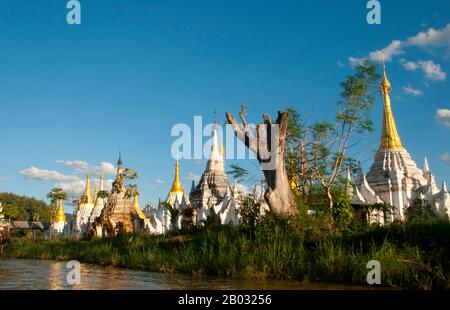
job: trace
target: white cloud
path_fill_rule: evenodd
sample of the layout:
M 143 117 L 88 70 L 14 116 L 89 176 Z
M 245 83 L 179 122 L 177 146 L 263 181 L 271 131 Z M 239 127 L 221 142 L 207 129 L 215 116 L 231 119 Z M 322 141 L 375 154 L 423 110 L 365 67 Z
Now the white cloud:
M 55 182 L 74 181 L 80 180 L 80 178 L 74 175 L 65 175 L 55 170 L 50 170 L 40 169 L 36 167 L 33 166 L 29 168 L 21 171 L 20 170 L 20 174 L 26 179 L 29 179 L 41 181 L 51 181 Z
M 421 90 L 417 89 L 415 89 L 409 85 L 405 86 L 404 85 L 403 89 L 405 93 L 413 96 L 422 96 L 423 94 L 423 92 Z
M 429 60 L 427 61 L 419 61 L 419 64 L 421 68 L 425 73 L 427 78 L 432 80 L 436 80 L 443 81 L 446 79 L 446 73 L 442 71 L 441 66 L 438 64 L 434 64 L 433 61 Z
M 404 54 L 402 41 L 398 40 L 394 40 L 387 46 L 382 50 L 378 50 L 370 53 L 369 56 L 370 60 L 378 62 L 381 62 L 383 58 L 383 50 L 384 52 L 384 57 L 385 61 L 391 61 L 393 57 L 393 56 L 397 55 Z
M 114 175 L 116 174 L 116 170 L 115 166 L 111 163 L 107 162 L 101 162 L 99 166 L 91 167 L 87 170 L 87 173 L 90 174 L 99 176 L 102 175 Z
M 56 160 L 56 163 L 61 164 L 67 167 L 74 169 L 74 173 L 79 175 L 80 174 L 86 174 L 98 176 L 103 175 L 116 175 L 116 170 L 115 166 L 111 163 L 107 162 L 102 162 L 97 166 L 90 166 L 87 162 L 80 160 Z
M 407 61 L 407 60 L 402 58 L 400 61 L 401 64 L 404 68 L 405 69 L 409 71 L 413 71 L 417 70 L 419 66 L 418 65 L 417 63 L 411 61 Z
M 87 162 L 78 160 L 56 160 L 55 162 L 59 164 L 63 164 L 64 166 L 76 169 L 85 170 L 87 170 L 89 166 Z
M 426 47 L 441 47 L 445 48 L 448 56 L 450 49 L 450 24 L 447 24 L 446 27 L 440 30 L 437 30 L 433 28 L 429 28 L 427 31 L 421 32 L 414 36 L 407 39 L 406 44 L 413 46 Z
M 445 56 L 450 56 L 450 23 L 443 28 L 437 30 L 430 27 L 427 31 L 421 32 L 415 35 L 404 40 L 394 40 L 388 45 L 383 49 L 377 50 L 369 53 L 369 59 L 377 62 L 381 62 L 382 58 L 383 50 L 384 52 L 385 61 L 391 61 L 394 56 L 400 55 L 405 53 L 405 48 L 415 46 L 424 48 L 428 48 L 432 47 L 437 48 L 445 48 Z
M 440 158 L 440 159 L 450 165 L 450 154 L 448 153 L 443 154 Z
M 156 179 L 152 182 L 159 185 L 165 184 L 166 182 L 164 180 L 158 179 Z
M 416 71 L 417 69 L 421 69 L 425 74 L 426 78 L 431 80 L 444 81 L 446 78 L 446 73 L 442 71 L 442 69 L 440 65 L 439 64 L 435 64 L 432 60 L 428 60 L 426 61 L 420 60 L 417 62 L 408 61 L 404 59 L 401 59 L 400 62 L 405 69 L 409 71 Z
M 62 188 L 61 189 L 68 194 L 69 198 L 76 198 L 80 196 L 84 192 L 85 188 L 85 181 L 81 180 L 77 180 L 75 181 L 62 183 L 58 183 L 57 182 L 56 187 Z
M 365 58 L 359 58 L 353 57 L 349 57 L 348 60 L 351 67 L 355 67 L 360 65 L 364 62 Z
M 450 109 L 438 109 L 436 113 L 436 118 L 438 121 L 440 123 L 445 126 L 450 128 Z
M 195 174 L 191 172 L 190 172 L 188 176 L 185 177 L 186 181 L 187 180 L 198 182 L 200 180 L 201 176 Z

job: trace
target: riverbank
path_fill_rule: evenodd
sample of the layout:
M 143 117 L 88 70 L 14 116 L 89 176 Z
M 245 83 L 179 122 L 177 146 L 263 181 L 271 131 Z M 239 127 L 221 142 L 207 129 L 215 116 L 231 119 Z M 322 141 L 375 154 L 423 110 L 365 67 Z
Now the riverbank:
M 259 279 L 285 279 L 303 281 L 335 283 L 357 285 L 365 285 L 368 270 L 365 265 L 371 260 L 378 260 L 381 265 L 381 280 L 383 286 L 419 289 L 450 289 L 450 227 L 449 223 L 405 225 L 392 225 L 388 227 L 366 229 L 336 237 L 324 236 L 313 231 L 282 221 L 275 223 L 263 223 L 251 231 L 230 227 L 217 227 L 184 231 L 164 236 L 131 235 L 107 239 L 85 240 L 66 239 L 50 240 L 14 239 L 5 250 L 4 257 L 50 259 L 65 261 L 74 259 L 86 263 L 164 273 L 177 273 L 212 276 L 226 278 Z

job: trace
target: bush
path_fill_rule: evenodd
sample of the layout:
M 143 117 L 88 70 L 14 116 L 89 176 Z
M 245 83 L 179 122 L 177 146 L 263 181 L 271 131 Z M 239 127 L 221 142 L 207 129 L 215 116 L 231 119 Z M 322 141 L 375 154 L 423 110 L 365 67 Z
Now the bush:
M 441 218 L 436 209 L 429 205 L 425 203 L 425 201 L 421 199 L 416 199 L 413 204 L 413 205 L 408 208 L 405 215 L 407 223 L 435 223 L 441 220 Z

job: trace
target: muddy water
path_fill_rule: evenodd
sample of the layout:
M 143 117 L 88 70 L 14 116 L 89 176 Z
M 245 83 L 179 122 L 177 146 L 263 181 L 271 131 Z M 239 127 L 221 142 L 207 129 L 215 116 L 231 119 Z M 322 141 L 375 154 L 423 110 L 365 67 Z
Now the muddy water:
M 365 287 L 307 283 L 291 281 L 218 279 L 207 277 L 194 277 L 187 275 L 165 274 L 97 266 L 86 264 L 81 264 L 81 283 L 77 285 L 69 285 L 66 278 L 70 269 L 66 268 L 66 262 L 61 262 L 46 260 L 16 259 L 0 258 L 0 290 L 14 290 L 18 289 L 33 290 L 71 290 L 75 289 L 82 290 L 140 290 L 207 289 L 231 290 L 238 289 L 252 290 L 275 289 L 302 290 L 321 289 L 365 289 Z

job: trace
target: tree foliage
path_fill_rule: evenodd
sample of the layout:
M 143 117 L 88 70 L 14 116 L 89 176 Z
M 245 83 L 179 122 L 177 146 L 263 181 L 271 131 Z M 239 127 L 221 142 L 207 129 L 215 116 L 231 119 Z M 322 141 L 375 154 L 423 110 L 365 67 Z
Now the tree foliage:
M 249 193 L 251 194 L 240 196 L 239 199 L 240 208 L 237 211 L 241 218 L 240 221 L 242 227 L 248 231 L 252 232 L 260 220 L 261 219 L 260 214 L 260 210 L 261 204 L 257 198 L 255 197 L 254 193 Z
M 328 203 L 328 210 L 332 216 L 333 203 L 338 199 L 332 194 L 343 185 L 343 172 L 348 167 L 355 171 L 356 161 L 348 155 L 348 150 L 357 145 L 366 134 L 373 131 L 373 125 L 368 113 L 373 109 L 375 102 L 374 93 L 379 76 L 375 65 L 367 61 L 355 68 L 356 72 L 348 77 L 340 85 L 342 89 L 341 99 L 337 104 L 337 110 L 333 121 L 325 121 L 311 122 L 308 117 L 306 121 L 301 119 L 300 115 L 293 109 L 289 108 L 290 118 L 287 139 L 287 145 L 292 151 L 286 153 L 287 171 L 291 180 L 299 180 L 297 186 L 301 193 L 302 201 L 307 204 L 309 196 L 318 190 L 317 186 L 323 187 Z
M 430 224 L 438 222 L 442 219 L 436 209 L 431 206 L 421 199 L 416 199 L 412 205 L 406 210 L 405 216 L 407 223 L 411 223 Z
M 13 214 L 12 220 L 25 221 L 32 221 L 35 213 L 39 214 L 40 221 L 44 223 L 49 223 L 50 219 L 50 212 L 49 207 L 44 201 L 40 201 L 34 198 L 23 196 L 16 195 L 11 193 L 0 193 L 0 200 L 4 206 L 4 211 L 10 208 L 18 210 L 17 214 Z

